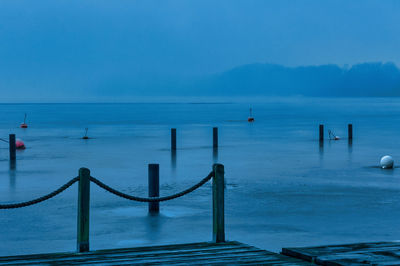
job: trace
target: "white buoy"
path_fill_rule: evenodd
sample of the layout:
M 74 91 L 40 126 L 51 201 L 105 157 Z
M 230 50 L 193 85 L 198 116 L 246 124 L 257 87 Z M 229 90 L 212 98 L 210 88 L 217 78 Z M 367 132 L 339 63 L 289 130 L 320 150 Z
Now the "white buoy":
M 380 164 L 383 169 L 392 169 L 394 165 L 394 161 L 392 157 L 388 155 L 386 155 L 382 157 L 380 161 Z

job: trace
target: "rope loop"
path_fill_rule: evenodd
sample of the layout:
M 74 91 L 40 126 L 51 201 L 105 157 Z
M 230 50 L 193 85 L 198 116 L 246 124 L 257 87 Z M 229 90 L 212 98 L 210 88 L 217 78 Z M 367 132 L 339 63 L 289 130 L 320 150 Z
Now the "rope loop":
M 0 209 L 13 209 L 18 208 L 25 207 L 39 203 L 54 197 L 55 196 L 59 194 L 68 188 L 76 182 L 79 181 L 79 177 L 75 177 L 65 184 L 56 190 L 44 196 L 28 201 L 19 203 L 7 204 L 0 204 Z
M 94 177 L 90 176 L 90 180 L 97 185 L 107 191 L 117 196 L 130 200 L 142 202 L 158 202 L 171 200 L 185 195 L 192 192 L 200 187 L 206 183 L 215 175 L 211 171 L 208 175 L 199 182 L 191 187 L 178 193 L 167 196 L 161 197 L 139 197 L 126 194 L 110 187 Z M 67 189 L 80 179 L 79 176 L 72 179 L 68 182 L 56 190 L 48 194 L 38 198 L 29 201 L 17 203 L 7 204 L 0 204 L 0 209 L 12 209 L 30 206 L 44 201 L 52 198 L 59 194 Z
M 115 195 L 129 200 L 141 202 L 158 202 L 171 200 L 185 195 L 192 192 L 200 187 L 206 183 L 214 176 L 214 172 L 210 172 L 208 175 L 199 182 L 191 187 L 178 193 L 167 196 L 161 197 L 140 197 L 129 195 L 114 189 L 103 183 L 97 179 L 91 176 L 90 180 L 97 185 L 107 191 Z

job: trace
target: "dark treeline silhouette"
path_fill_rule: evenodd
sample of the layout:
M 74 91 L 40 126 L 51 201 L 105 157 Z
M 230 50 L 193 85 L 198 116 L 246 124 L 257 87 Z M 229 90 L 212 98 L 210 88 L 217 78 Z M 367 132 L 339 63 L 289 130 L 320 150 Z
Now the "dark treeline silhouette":
M 301 95 L 306 96 L 400 96 L 400 71 L 394 63 L 364 63 L 351 66 L 340 67 L 336 65 L 289 67 L 273 64 L 253 64 L 241 66 L 228 71 L 198 80 L 189 84 L 190 90 L 196 94 L 221 96 L 226 95 L 244 95 L 289 96 Z

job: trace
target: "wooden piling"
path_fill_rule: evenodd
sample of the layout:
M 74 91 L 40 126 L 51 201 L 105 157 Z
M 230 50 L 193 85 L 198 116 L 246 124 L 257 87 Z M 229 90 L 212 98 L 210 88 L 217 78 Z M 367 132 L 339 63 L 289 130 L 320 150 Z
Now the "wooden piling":
M 148 167 L 148 196 L 151 197 L 159 197 L 159 164 L 149 164 Z M 148 206 L 149 210 L 149 213 L 159 213 L 159 202 L 149 202 Z
M 353 139 L 353 128 L 352 124 L 348 124 L 348 139 L 351 140 Z
M 10 161 L 15 161 L 16 159 L 16 138 L 15 134 L 9 134 L 9 147 Z
M 213 147 L 214 149 L 218 148 L 218 129 L 217 127 L 213 127 Z
M 78 198 L 78 206 L 77 239 L 77 252 L 89 252 L 89 220 L 90 198 L 90 170 L 86 168 L 79 168 L 79 175 Z
M 214 175 L 212 184 L 213 196 L 213 241 L 217 243 L 221 242 L 225 242 L 225 236 L 224 213 L 224 165 L 220 164 L 214 164 L 213 169 Z
M 171 150 L 176 150 L 176 128 L 172 128 L 171 131 Z
M 319 140 L 322 141 L 323 141 L 324 137 L 324 126 L 325 125 L 321 124 L 319 126 Z

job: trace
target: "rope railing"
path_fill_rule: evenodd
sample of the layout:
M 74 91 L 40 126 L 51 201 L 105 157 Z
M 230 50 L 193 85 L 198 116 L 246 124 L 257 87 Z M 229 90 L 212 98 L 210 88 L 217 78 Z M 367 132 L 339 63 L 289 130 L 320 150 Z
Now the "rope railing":
M 192 192 L 200 187 L 206 183 L 212 178 L 214 173 L 210 172 L 208 175 L 199 182 L 191 187 L 180 192 L 168 196 L 160 197 L 141 197 L 129 195 L 112 188 L 94 177 L 90 176 L 90 181 L 94 183 L 105 190 L 113 194 L 122 198 L 134 201 L 143 202 L 159 202 L 171 200 L 176 198 L 181 197 Z M 59 188 L 48 194 L 38 198 L 28 201 L 18 203 L 4 204 L 0 204 L 0 209 L 12 209 L 25 207 L 37 204 L 52 198 L 64 191 L 74 184 L 75 182 L 79 181 L 79 176 L 72 179 L 68 182 Z
M 65 184 L 59 188 L 48 194 L 38 198 L 28 201 L 18 203 L 4 204 L 0 204 L 0 209 L 12 209 L 25 207 L 40 203 L 41 202 L 45 201 L 54 197 L 67 189 L 71 186 L 76 182 L 79 181 L 79 177 L 75 177 Z
M 168 196 L 158 197 L 140 197 L 127 194 L 112 188 L 94 177 L 90 176 L 90 170 L 86 168 L 81 168 L 78 176 L 72 179 L 57 189 L 50 193 L 32 200 L 18 203 L 0 204 L 0 209 L 12 209 L 30 206 L 50 199 L 61 193 L 70 187 L 76 182 L 79 182 L 78 193 L 78 225 L 77 240 L 78 252 L 85 252 L 89 251 L 89 218 L 90 182 L 94 183 L 101 188 L 115 195 L 132 201 L 147 202 L 150 204 L 158 204 L 158 202 L 171 200 L 189 194 L 202 186 L 213 178 L 212 192 L 213 198 L 213 240 L 216 242 L 225 242 L 224 223 L 224 166 L 220 164 L 213 164 L 213 170 L 207 176 L 194 185 L 180 192 Z
M 161 197 L 140 197 L 129 195 L 114 189 L 103 183 L 97 179 L 91 176 L 90 177 L 90 181 L 91 181 L 100 187 L 109 192 L 115 195 L 129 200 L 141 202 L 159 202 L 171 200 L 185 195 L 192 192 L 200 187 L 206 183 L 213 177 L 214 173 L 212 172 L 211 171 L 208 175 L 199 182 L 191 187 L 178 193 L 167 196 Z

